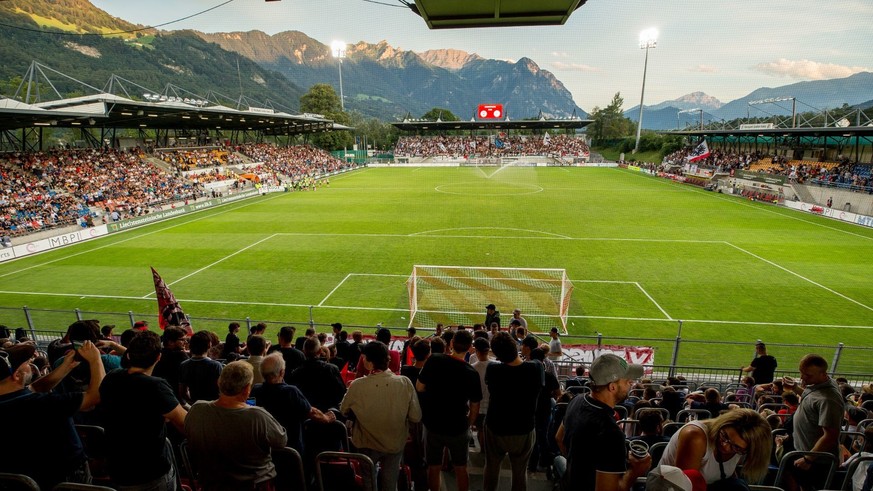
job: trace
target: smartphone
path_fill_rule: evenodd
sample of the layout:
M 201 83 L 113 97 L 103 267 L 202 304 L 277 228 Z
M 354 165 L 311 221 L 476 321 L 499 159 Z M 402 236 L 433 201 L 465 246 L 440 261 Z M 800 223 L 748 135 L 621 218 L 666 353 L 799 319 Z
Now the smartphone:
M 84 343 L 85 342 L 76 341 L 72 341 L 72 345 L 74 350 L 78 351 L 79 350 L 83 347 Z
M 246 404 L 250 406 L 254 406 L 256 405 L 256 401 L 255 398 L 250 398 L 246 400 Z

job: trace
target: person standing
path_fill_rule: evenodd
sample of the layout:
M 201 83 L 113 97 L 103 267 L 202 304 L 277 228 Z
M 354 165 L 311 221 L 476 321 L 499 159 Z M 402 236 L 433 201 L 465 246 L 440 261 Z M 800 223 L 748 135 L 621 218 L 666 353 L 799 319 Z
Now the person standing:
M 388 370 L 389 350 L 383 342 L 372 341 L 363 348 L 362 355 L 368 375 L 353 381 L 343 399 L 340 408 L 342 413 L 355 421 L 352 433 L 352 443 L 381 467 L 379 491 L 396 491 L 401 459 L 409 434 L 409 423 L 418 423 L 421 419 L 422 415 L 415 389 L 408 377 L 397 375 Z
M 824 358 L 816 354 L 808 354 L 801 359 L 799 366 L 800 376 L 805 388 L 802 394 L 800 404 L 793 417 L 793 432 L 792 436 L 796 450 L 832 453 L 839 460 L 839 441 L 840 427 L 845 407 L 844 400 L 835 381 L 830 378 L 827 372 L 828 364 Z M 793 479 L 789 479 L 785 489 L 811 489 L 807 486 L 822 484 L 821 478 L 828 470 L 828 462 L 817 462 L 814 457 L 805 456 L 793 461 L 793 470 L 790 474 Z
M 766 346 L 763 342 L 759 341 L 755 344 L 756 355 L 749 365 L 741 368 L 742 372 L 750 372 L 756 384 L 767 384 L 773 381 L 775 371 L 777 367 L 777 363 L 776 358 L 767 354 Z
M 166 450 L 166 420 L 182 433 L 187 412 L 179 403 L 175 392 L 164 379 L 152 376 L 153 371 L 161 356 L 161 342 L 157 333 L 143 330 L 134 337 L 125 353 L 128 368 L 119 368 L 107 374 L 100 386 L 100 408 L 104 417 L 109 473 L 117 490 L 176 490 L 176 477 L 174 467 Z
M 485 326 L 489 329 L 492 324 L 496 323 L 498 328 L 501 327 L 500 312 L 496 308 L 495 304 L 490 304 L 486 306 Z
M 487 414 L 485 420 L 485 450 L 486 456 L 483 487 L 485 491 L 493 491 L 497 489 L 501 464 L 505 456 L 509 456 L 512 472 L 512 491 L 524 491 L 526 487 L 526 474 L 528 461 L 531 455 L 535 439 L 536 409 L 539 396 L 544 384 L 544 371 L 541 363 L 533 362 L 523 362 L 518 355 L 518 345 L 507 332 L 497 332 L 491 341 L 491 350 L 500 363 L 491 364 L 486 369 L 485 380 L 490 396 Z
M 512 317 L 510 320 L 516 320 L 518 321 L 520 326 L 525 328 L 527 331 L 528 325 L 528 324 L 525 318 L 521 316 L 521 311 L 517 308 L 513 310 Z
M 628 364 L 624 359 L 608 352 L 600 356 L 590 365 L 589 374 L 593 386 L 590 394 L 576 397 L 570 403 L 556 435 L 556 441 L 567 462 L 567 467 L 561 482 L 561 488 L 566 491 L 583 489 L 597 491 L 615 490 L 628 491 L 637 478 L 646 474 L 651 464 L 651 456 L 637 458 L 628 452 L 625 445 L 625 435 L 615 422 L 614 407 L 625 400 L 634 384 L 644 373 L 642 365 Z
M 559 361 L 563 355 L 562 349 L 562 345 L 561 341 L 559 337 L 559 332 L 557 327 L 552 327 L 550 330 L 550 336 L 548 358 L 553 361 Z
M 99 401 L 99 385 L 105 374 L 100 352 L 91 341 L 85 341 L 80 348 L 68 352 L 63 358 L 59 366 L 40 380 L 54 379 L 50 385 L 56 384 L 60 379 L 69 375 L 80 362 L 75 360 L 74 356 L 82 357 L 90 372 L 90 384 L 85 392 L 47 392 L 42 392 L 36 387 L 40 382 L 33 383 L 35 374 L 31 363 L 36 353 L 36 345 L 28 343 L 19 343 L 6 349 L 0 362 L 0 420 L 9 423 L 2 434 L 6 443 L 3 456 L 0 460 L 0 472 L 23 474 L 33 478 L 42 489 L 51 489 L 60 482 L 72 482 L 90 484 L 91 477 L 82 443 L 75 429 L 72 417 L 76 412 L 93 408 Z M 24 420 L 35 422 L 28 425 Z
M 429 357 L 422 368 L 416 383 L 416 389 L 423 394 L 423 423 L 424 427 L 425 455 L 428 466 L 428 480 L 430 489 L 440 489 L 441 467 L 444 448 L 448 450 L 455 474 L 458 491 L 467 491 L 469 484 L 467 469 L 469 453 L 469 443 L 472 436 L 471 429 L 477 418 L 482 394 L 478 372 L 465 361 L 465 356 L 472 346 L 472 336 L 468 330 L 460 330 L 454 334 L 451 343 L 451 354 L 434 354 Z

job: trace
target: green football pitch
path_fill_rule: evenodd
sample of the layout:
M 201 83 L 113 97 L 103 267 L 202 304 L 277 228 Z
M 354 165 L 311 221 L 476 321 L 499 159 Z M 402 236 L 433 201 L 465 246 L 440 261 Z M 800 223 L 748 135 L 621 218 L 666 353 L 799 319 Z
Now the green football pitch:
M 306 325 L 311 315 L 317 324 L 406 327 L 410 312 L 406 281 L 415 264 L 521 268 L 564 268 L 574 285 L 567 328 L 570 335 L 591 336 L 602 333 L 605 344 L 655 345 L 660 363 L 668 363 L 672 344 L 682 320 L 680 363 L 732 368 L 748 361 L 754 340 L 765 339 L 786 370 L 792 368 L 803 353 L 817 350 L 830 360 L 838 343 L 845 343 L 839 367 L 845 371 L 873 373 L 873 230 L 683 185 L 626 170 L 599 168 L 369 168 L 340 176 L 315 192 L 278 193 L 235 203 L 0 265 L 0 323 L 24 326 L 22 306 L 29 306 L 36 329 L 63 329 L 71 322 L 69 311 L 78 307 L 101 322 L 128 325 L 127 311 L 152 320 L 156 311 L 150 265 L 162 275 L 197 328 L 209 328 L 224 335 L 227 319 Z M 513 306 L 498 306 L 507 318 Z

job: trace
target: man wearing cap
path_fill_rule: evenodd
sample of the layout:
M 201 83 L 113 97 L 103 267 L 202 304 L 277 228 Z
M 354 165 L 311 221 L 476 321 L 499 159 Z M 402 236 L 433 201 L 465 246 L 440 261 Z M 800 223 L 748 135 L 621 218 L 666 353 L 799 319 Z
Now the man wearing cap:
M 79 411 L 93 408 L 100 401 L 99 386 L 105 374 L 100 352 L 89 340 L 75 351 L 69 351 L 55 370 L 43 378 L 67 376 L 78 363 L 73 357 L 77 353 L 87 362 L 92 382 L 85 392 L 61 392 L 41 393 L 32 391 L 29 386 L 34 375 L 30 362 L 35 354 L 35 345 L 24 342 L 6 349 L 0 363 L 0 420 L 10 423 L 4 431 L 4 440 L 8 445 L 0 462 L 0 472 L 24 474 L 34 479 L 42 489 L 51 489 L 60 482 L 90 483 L 91 479 L 83 446 L 75 430 L 72 416 Z M 22 424 L 22 417 L 37 424 Z
M 498 328 L 501 326 L 500 315 L 499 311 L 497 311 L 494 304 L 490 304 L 486 306 L 486 315 L 484 325 L 489 329 L 493 322 L 497 324 Z
M 764 384 L 771 383 L 774 377 L 774 373 L 777 367 L 777 363 L 776 358 L 767 354 L 766 347 L 763 342 L 759 341 L 755 344 L 756 352 L 756 356 L 751 362 L 749 366 L 741 367 L 742 372 L 752 372 L 751 375 L 756 384 Z
M 148 330 L 148 322 L 144 320 L 143 320 L 135 322 L 133 329 L 140 331 L 143 331 Z
M 645 475 L 651 465 L 651 456 L 639 458 L 628 453 L 625 446 L 625 436 L 614 420 L 614 407 L 624 401 L 633 385 L 644 373 L 641 365 L 629 364 L 622 358 L 608 353 L 600 356 L 591 364 L 589 371 L 592 388 L 591 393 L 574 398 L 568 407 L 563 421 L 555 438 L 562 453 L 567 459 L 567 469 L 561 483 L 563 490 L 629 490 L 638 477 Z

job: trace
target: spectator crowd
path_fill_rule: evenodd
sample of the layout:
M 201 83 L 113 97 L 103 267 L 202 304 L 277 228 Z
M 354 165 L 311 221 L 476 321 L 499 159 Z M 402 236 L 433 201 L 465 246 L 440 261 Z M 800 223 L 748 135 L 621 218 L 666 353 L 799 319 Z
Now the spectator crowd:
M 557 158 L 578 157 L 588 157 L 590 150 L 585 138 L 572 135 L 511 135 L 500 134 L 496 136 L 403 136 L 399 138 L 394 150 L 395 157 L 441 157 L 462 158 L 511 156 L 515 157 L 526 156 L 540 156 Z
M 589 366 L 577 365 L 573 377 L 556 374 L 562 351 L 556 331 L 546 343 L 527 333 L 518 311 L 504 331 L 497 311 L 489 304 L 487 325 L 441 327 L 425 336 L 410 327 L 404 340 L 379 327 L 368 343 L 360 330 L 349 333 L 338 323 L 328 333 L 309 328 L 299 336 L 293 326 L 281 326 L 272 344 L 266 323 L 253 326 L 243 341 L 238 323 L 230 323 L 223 344 L 215 333 L 170 326 L 160 336 L 143 321 L 118 336 L 94 319 L 72 323 L 63 337 L 43 346 L 0 329 L 0 418 L 10 423 L 4 437 L 16 447 L 0 460 L 0 471 L 29 476 L 46 490 L 61 482 L 100 483 L 121 490 L 176 490 L 181 484 L 203 490 L 274 490 L 287 471 L 286 455 L 299 456 L 306 487 L 321 479 L 327 489 L 348 489 L 368 476 L 366 467 L 330 465 L 330 471 L 315 472 L 336 451 L 362 453 L 379 468 L 379 491 L 442 489 L 441 480 L 449 476 L 460 491 L 470 489 L 470 452 L 484 453 L 483 490 L 498 490 L 503 460 L 509 460 L 511 490 L 526 490 L 531 473 L 545 472 L 564 490 L 748 489 L 748 484 L 773 483 L 785 490 L 822 489 L 833 478 L 830 463 L 841 466 L 845 489 L 871 490 L 873 383 L 857 390 L 844 379 L 830 378 L 827 361 L 815 353 L 804 356 L 797 365 L 797 377 L 774 377 L 777 361 L 760 342 L 741 384 L 693 383 L 678 375 L 658 382 L 646 377 L 645 369 L 609 352 L 599 355 Z

